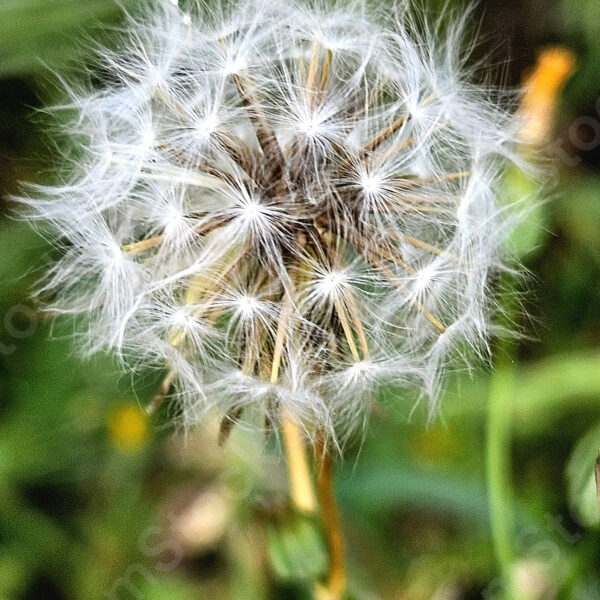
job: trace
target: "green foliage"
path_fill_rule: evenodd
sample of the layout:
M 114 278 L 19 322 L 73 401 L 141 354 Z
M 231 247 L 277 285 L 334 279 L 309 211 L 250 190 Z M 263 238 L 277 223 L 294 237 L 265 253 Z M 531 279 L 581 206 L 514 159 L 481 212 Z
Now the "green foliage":
M 81 36 L 99 23 L 114 21 L 120 14 L 119 4 L 113 0 L 4 0 L 0 6 L 0 77 L 21 74 L 33 74 L 40 70 L 43 65 L 55 67 L 71 60 L 76 55 L 85 55 L 89 50 L 89 42 Z
M 327 554 L 318 522 L 313 518 L 301 516 L 294 516 L 279 524 L 269 524 L 266 529 L 266 533 L 271 564 L 278 577 L 283 580 L 305 580 L 309 582 L 317 580 L 325 575 L 327 566 Z
M 589 466 L 594 464 L 600 454 L 600 424 L 597 424 L 579 439 L 568 462 L 567 471 L 569 490 L 569 500 L 580 522 L 590 526 L 595 526 L 599 523 L 597 487 L 595 473 Z
M 548 230 L 549 222 L 549 214 L 546 206 L 540 201 L 539 194 L 540 187 L 537 181 L 517 168 L 513 168 L 506 174 L 504 194 L 507 204 L 516 203 L 514 210 L 522 211 L 524 216 L 512 234 L 511 243 L 511 250 L 515 256 L 522 260 L 529 260 L 541 249 Z

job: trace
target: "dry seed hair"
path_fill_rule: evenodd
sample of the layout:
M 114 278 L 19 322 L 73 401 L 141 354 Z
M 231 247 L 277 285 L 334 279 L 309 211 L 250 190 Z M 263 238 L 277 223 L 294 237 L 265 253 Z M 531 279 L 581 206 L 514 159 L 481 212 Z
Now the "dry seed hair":
M 435 408 L 444 376 L 452 366 L 486 356 L 496 307 L 491 281 L 506 268 L 505 246 L 514 221 L 498 200 L 499 181 L 506 165 L 517 161 L 514 117 L 493 88 L 475 83 L 468 58 L 473 44 L 464 38 L 469 12 L 443 26 L 406 1 L 384 11 L 356 1 L 328 6 L 276 0 L 241 0 L 224 4 L 192 0 L 184 6 L 165 0 L 150 3 L 127 19 L 116 50 L 100 49 L 97 56 L 106 80 L 102 87 L 66 84 L 70 99 L 57 109 L 72 116 L 60 127 L 76 144 L 52 186 L 31 186 L 21 199 L 30 221 L 51 224 L 62 257 L 49 268 L 38 290 L 52 312 L 86 318 L 81 338 L 86 353 L 112 350 L 132 368 L 155 367 L 169 372 L 152 407 L 169 394 L 186 426 L 216 407 L 225 418 L 224 431 L 249 408 L 273 423 L 285 410 L 311 431 L 323 431 L 339 439 L 362 423 L 380 388 L 400 397 L 413 388 Z

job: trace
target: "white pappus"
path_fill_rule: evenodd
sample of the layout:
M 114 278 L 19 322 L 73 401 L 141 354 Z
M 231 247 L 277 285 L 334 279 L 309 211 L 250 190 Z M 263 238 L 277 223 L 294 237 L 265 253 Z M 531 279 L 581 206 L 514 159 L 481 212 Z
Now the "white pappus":
M 50 267 L 39 288 L 49 310 L 85 317 L 85 352 L 112 350 L 130 365 L 163 368 L 168 374 L 153 407 L 169 394 L 177 401 L 184 424 L 193 424 L 215 406 L 222 413 L 225 431 L 248 409 L 261 411 L 271 424 L 284 410 L 309 430 L 340 439 L 363 421 L 371 401 L 382 387 L 399 397 L 412 387 L 435 408 L 445 373 L 457 362 L 485 356 L 495 311 L 492 279 L 506 268 L 506 241 L 514 222 L 498 199 L 498 187 L 505 165 L 516 160 L 516 124 L 509 106 L 493 88 L 474 83 L 465 34 L 467 15 L 451 22 L 429 19 L 409 0 L 385 11 L 356 0 L 332 5 L 282 0 L 238 0 L 222 3 L 153 1 L 126 21 L 116 50 L 100 49 L 97 56 L 106 80 L 101 88 L 69 86 L 69 100 L 59 108 L 75 115 L 61 127 L 73 140 L 77 151 L 66 157 L 54 186 L 31 186 L 20 200 L 30 221 L 51 224 L 63 256 Z

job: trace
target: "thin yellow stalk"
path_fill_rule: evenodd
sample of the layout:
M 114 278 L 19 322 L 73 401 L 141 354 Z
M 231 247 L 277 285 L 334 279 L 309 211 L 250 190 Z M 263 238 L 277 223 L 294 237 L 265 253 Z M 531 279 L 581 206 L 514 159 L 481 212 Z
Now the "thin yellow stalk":
M 160 87 L 155 87 L 154 93 L 167 104 L 171 105 L 172 108 L 182 116 L 191 119 L 192 117 L 190 113 L 184 105 L 180 101 L 167 91 Z
M 303 436 L 299 425 L 294 416 L 284 409 L 282 415 L 282 434 L 287 460 L 287 466 L 290 489 L 290 494 L 293 504 L 299 511 L 309 513 L 316 512 L 316 500 L 310 475 Z M 294 288 L 294 282 L 292 281 L 289 289 L 285 294 L 278 324 L 270 375 L 270 383 L 274 385 L 278 382 L 283 350 L 285 342 L 287 325 L 292 308 L 292 295 Z
M 396 132 L 404 124 L 406 119 L 404 115 L 395 121 L 383 130 L 366 144 L 363 151 L 366 153 L 370 152 L 374 150 L 378 147 L 386 140 Z
M 413 299 L 411 302 L 441 333 L 445 333 L 446 329 L 444 325 L 429 311 L 425 307 L 419 300 Z M 405 270 L 410 274 L 414 274 L 415 270 L 410 267 L 400 259 L 395 257 L 390 253 L 380 254 L 380 255 Z M 400 287 L 395 280 L 394 273 L 379 261 L 376 261 L 378 264 L 372 263 L 376 265 L 396 287 Z M 378 249 L 378 254 L 380 253 Z
M 309 513 L 316 512 L 316 502 L 309 470 L 303 436 L 300 428 L 294 416 L 284 410 L 282 416 L 282 432 L 287 460 L 287 466 L 291 498 L 294 505 L 299 511 Z M 292 304 L 291 298 L 286 295 L 279 320 L 270 377 L 271 384 L 276 384 L 278 380 L 282 354 L 285 340 L 285 333 Z
M 176 373 L 169 371 L 167 375 L 161 384 L 158 392 L 146 407 L 147 414 L 151 415 L 162 405 L 166 398 L 168 394 Z
M 413 303 L 418 309 L 430 322 L 433 325 L 442 333 L 446 333 L 446 327 L 430 312 L 429 312 L 421 302 L 417 300 L 412 300 Z
M 363 152 L 366 153 L 373 151 L 377 148 L 397 131 L 398 131 L 407 120 L 407 116 L 402 116 L 395 121 L 383 130 L 364 146 Z M 398 152 L 414 142 L 413 138 L 410 138 L 394 149 Z M 425 107 L 433 101 L 436 95 L 431 95 L 421 103 L 420 107 Z
M 442 177 L 418 178 L 416 181 L 419 183 L 434 183 L 439 182 L 448 181 L 470 177 L 472 174 L 472 172 L 468 170 L 464 171 L 458 172 L 448 174 Z
M 445 256 L 458 263 L 465 263 L 459 257 L 447 251 L 430 244 L 412 236 L 403 233 L 398 235 L 393 232 L 390 233 L 395 237 L 402 239 L 413 246 L 439 256 Z
M 356 301 L 350 289 L 346 289 L 345 292 L 350 318 L 355 329 L 361 348 L 364 358 L 368 359 L 370 355 L 367 341 L 362 324 L 359 317 Z M 342 300 L 336 298 L 334 305 L 337 313 L 350 349 L 354 359 L 359 362 L 360 358 L 346 312 L 346 308 Z M 333 244 L 334 238 L 332 231 L 323 231 L 321 236 L 329 252 L 332 251 L 331 245 Z M 340 257 L 339 252 L 335 252 L 333 258 L 333 262 L 336 268 L 340 268 Z M 339 239 L 336 235 L 335 241 L 339 244 Z
M 249 77 L 236 74 L 232 76 L 237 88 L 241 99 L 247 110 L 248 116 L 254 127 L 257 139 L 265 157 L 270 161 L 274 163 L 275 171 L 275 176 L 283 172 L 285 167 L 283 153 L 275 134 L 265 114 L 259 99 L 258 94 L 252 81 Z
M 363 110 L 359 112 L 359 116 L 368 110 L 374 106 L 379 96 L 383 91 L 385 87 L 389 80 L 389 76 L 385 76 L 378 85 L 371 93 L 368 100 L 367 105 Z
M 128 244 L 122 246 L 121 250 L 126 253 L 133 254 L 137 254 L 161 245 L 165 238 L 164 234 L 157 235 Z M 216 228 L 223 224 L 222 220 L 213 219 L 202 223 L 194 228 L 195 233 L 202 235 L 208 234 Z
M 273 384 L 277 383 L 279 376 L 279 372 L 286 333 L 287 324 L 292 306 L 291 298 L 286 294 L 283 302 L 277 329 L 275 344 L 273 355 L 270 379 L 270 383 Z
M 206 307 L 213 301 L 215 296 L 214 292 L 223 282 L 225 278 L 246 254 L 247 243 L 228 254 L 232 257 L 223 266 L 218 269 L 214 276 L 208 275 L 198 275 L 193 278 L 187 290 L 185 301 L 187 306 L 196 303 L 202 296 L 206 297 L 208 293 L 212 293 L 209 299 L 204 302 L 203 306 L 198 309 L 194 316 L 203 314 L 206 311 Z
M 410 137 L 398 144 L 389 148 L 380 154 L 373 157 L 372 160 L 380 163 L 385 160 L 392 156 L 401 152 L 412 146 L 417 140 L 414 136 L 410 136 Z M 432 134 L 437 131 L 441 130 L 448 126 L 448 122 L 443 122 L 429 131 L 428 135 Z
M 428 321 L 442 333 L 445 333 L 446 327 L 430 312 L 426 308 L 421 302 L 415 299 L 410 302 L 427 318 Z M 401 287 L 393 272 L 380 261 L 372 257 L 368 260 L 385 275 L 384 276 L 396 287 L 399 288 Z
M 320 50 L 318 42 L 314 41 L 312 47 L 311 60 L 310 60 L 308 73 L 306 83 L 306 87 L 308 94 L 308 104 L 310 109 L 312 109 L 314 103 L 316 90 L 316 83 L 319 65 L 319 58 Z
M 363 355 L 363 358 L 368 360 L 370 357 L 370 353 L 368 344 L 362 323 L 359 316 L 358 309 L 354 296 L 348 291 L 348 309 L 360 344 Z
M 285 411 L 282 415 L 282 433 L 287 459 L 287 467 L 292 501 L 297 510 L 304 513 L 314 513 L 316 509 L 316 501 L 306 455 L 305 442 L 299 425 L 293 416 Z
M 447 209 L 441 208 L 435 208 L 426 206 L 418 205 L 412 206 L 408 205 L 402 208 L 401 212 L 405 214 L 443 214 L 452 215 L 453 213 Z
M 327 84 L 329 80 L 330 70 L 332 58 L 332 51 L 327 48 L 326 52 L 322 67 L 321 79 L 319 87 L 321 94 L 326 90 Z
M 186 292 L 185 303 L 188 306 L 195 304 L 204 294 L 205 300 L 203 303 L 193 314 L 193 319 L 198 320 L 206 314 L 212 308 L 214 300 L 221 294 L 221 287 L 227 275 L 238 263 L 245 255 L 245 248 L 240 251 L 211 279 L 207 281 L 206 276 L 195 276 L 190 283 Z M 172 338 L 170 342 L 173 347 L 177 347 L 181 345 L 187 336 L 186 329 L 179 329 Z M 211 296 L 205 298 L 209 292 Z
M 353 335 L 343 303 L 338 298 L 334 302 L 336 310 L 339 319 L 351 352 L 354 359 L 358 362 L 360 362 L 360 357 Z
M 317 493 L 319 501 L 321 518 L 328 550 L 329 560 L 327 577 L 324 583 L 316 585 L 315 592 L 318 600 L 341 600 L 346 588 L 344 545 L 343 535 L 341 531 L 339 512 L 336 501 L 333 482 L 334 470 L 334 465 L 332 457 L 323 438 L 319 437 L 315 449 L 315 455 L 317 486 Z
M 415 270 L 411 267 L 399 256 L 398 256 L 391 251 L 384 248 L 378 245 L 371 243 L 370 246 L 374 248 L 375 253 L 380 257 L 385 259 L 393 263 L 397 266 L 401 268 L 410 274 L 415 274 Z
M 405 150 L 414 144 L 415 140 L 414 136 L 411 136 L 399 144 L 395 145 L 380 153 L 369 157 L 369 164 L 372 165 L 380 164 L 389 158 Z
M 140 241 L 124 245 L 120 248 L 123 252 L 131 254 L 137 254 L 156 247 L 161 245 L 164 239 L 164 235 L 159 235 L 141 240 Z
M 359 235 L 355 235 L 354 237 L 359 249 L 364 253 L 368 261 L 381 272 L 390 283 L 399 290 L 401 287 L 394 273 L 377 256 L 388 260 L 406 271 L 407 273 L 414 274 L 415 270 L 404 262 L 401 258 L 372 243 L 368 243 L 361 239 Z M 410 301 L 432 325 L 441 333 L 445 333 L 446 329 L 439 319 L 438 319 L 428 311 L 422 303 L 417 300 Z

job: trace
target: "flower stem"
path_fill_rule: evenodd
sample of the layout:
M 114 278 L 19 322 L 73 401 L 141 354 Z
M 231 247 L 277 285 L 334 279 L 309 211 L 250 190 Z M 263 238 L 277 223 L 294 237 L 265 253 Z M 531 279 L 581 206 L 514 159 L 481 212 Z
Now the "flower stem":
M 315 593 L 317 600 L 341 600 L 345 591 L 346 584 L 344 548 L 344 541 L 340 526 L 339 512 L 336 501 L 333 482 L 334 470 L 334 465 L 332 457 L 323 439 L 320 437 L 315 447 L 315 454 L 317 485 L 317 492 L 324 531 L 328 550 L 329 560 L 328 574 L 325 582 L 316 586 Z
M 510 571 L 514 558 L 512 546 L 513 525 L 510 451 L 512 416 L 512 397 L 514 393 L 512 369 L 507 366 L 498 370 L 493 379 L 489 397 L 487 428 L 487 478 L 490 514 L 490 520 L 494 550 L 504 578 L 510 583 Z
M 321 437 L 315 445 L 315 461 L 317 492 L 321 518 L 327 546 L 329 562 L 327 576 L 323 583 L 317 582 L 314 589 L 316 600 L 341 600 L 346 588 L 344 541 L 340 526 L 339 513 L 333 487 L 334 462 Z M 297 510 L 304 513 L 315 513 L 317 504 L 306 456 L 306 450 L 301 430 L 293 417 L 286 413 L 282 420 L 283 441 L 286 453 L 288 474 L 292 503 Z
M 299 511 L 305 513 L 314 513 L 316 509 L 316 499 L 314 493 L 307 460 L 305 446 L 301 431 L 294 417 L 288 413 L 283 415 L 282 422 L 283 443 L 285 447 L 290 493 L 294 507 Z

